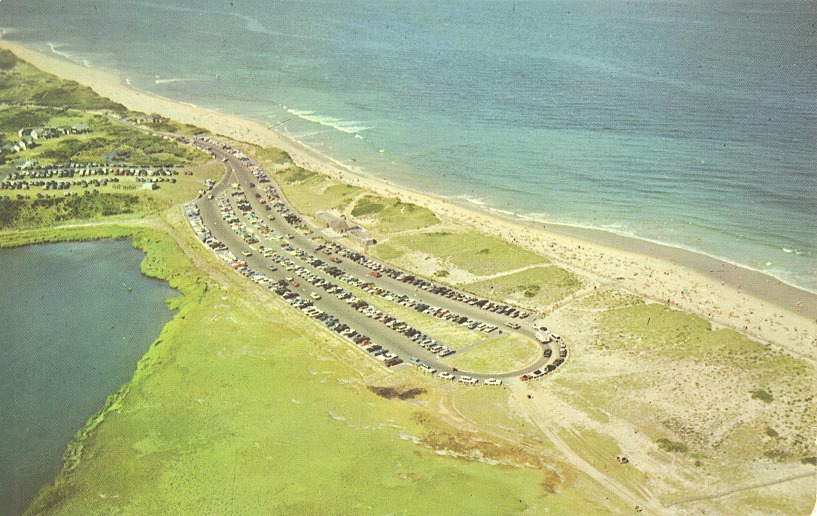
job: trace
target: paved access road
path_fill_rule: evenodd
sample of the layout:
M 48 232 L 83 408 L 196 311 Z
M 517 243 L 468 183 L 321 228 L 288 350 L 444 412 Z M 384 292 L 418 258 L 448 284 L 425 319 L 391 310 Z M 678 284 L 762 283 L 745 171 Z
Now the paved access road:
M 308 263 L 310 256 L 327 262 L 330 256 L 315 249 L 321 244 L 313 240 L 305 224 L 297 228 L 286 221 L 279 211 L 260 201 L 266 199 L 262 188 L 271 185 L 281 192 L 271 178 L 263 185 L 250 169 L 246 160 L 230 148 L 213 141 L 196 140 L 195 144 L 223 162 L 227 173 L 215 187 L 196 201 L 203 223 L 214 237 L 225 245 L 237 258 L 246 262 L 248 267 L 265 275 L 276 282 L 296 275 L 285 270 L 277 263 L 258 252 L 258 246 L 262 245 L 282 255 L 315 276 L 347 289 L 344 283 Z M 298 278 L 293 278 L 300 283 L 298 287 L 286 287 L 291 291 L 310 301 L 319 309 L 338 318 L 342 322 L 400 357 L 405 363 L 410 364 L 410 357 L 415 357 L 440 372 L 448 372 L 460 376 L 469 376 L 477 380 L 514 378 L 544 367 L 558 358 L 560 349 L 556 343 L 542 344 L 542 350 L 551 349 L 551 357 L 541 356 L 536 362 L 522 369 L 501 374 L 486 374 L 455 371 L 440 357 L 377 320 L 367 317 L 344 301 Z M 518 324 L 518 320 L 417 288 L 384 274 L 377 278 L 370 276 L 371 268 L 342 257 L 341 263 L 330 263 L 345 273 L 397 294 L 407 296 L 416 301 L 441 308 L 466 317 L 499 327 L 495 332 L 516 332 L 536 341 L 535 329 L 523 323 L 519 329 L 510 329 L 505 323 Z M 266 239 L 259 235 L 260 244 L 248 245 L 223 218 L 218 199 L 225 196 L 234 202 L 230 194 L 235 191 L 234 184 L 245 193 L 254 213 L 271 230 L 279 235 L 285 235 L 285 242 L 305 252 L 306 256 L 299 257 L 284 253 L 279 242 Z M 290 216 L 298 216 L 281 194 L 280 198 Z M 321 296 L 318 300 L 310 298 L 310 292 L 316 292 Z M 268 269 L 270 265 L 278 268 L 275 272 Z M 418 318 L 430 317 L 419 313 Z M 234 210 L 240 219 L 240 211 Z M 246 257 L 241 253 L 253 253 Z

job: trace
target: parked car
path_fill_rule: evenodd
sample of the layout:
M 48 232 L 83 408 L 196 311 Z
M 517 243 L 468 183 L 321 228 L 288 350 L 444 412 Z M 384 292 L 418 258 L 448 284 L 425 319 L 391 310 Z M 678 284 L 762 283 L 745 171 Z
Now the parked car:
M 493 378 L 489 378 L 484 380 L 484 385 L 498 386 L 502 384 L 502 381 Z

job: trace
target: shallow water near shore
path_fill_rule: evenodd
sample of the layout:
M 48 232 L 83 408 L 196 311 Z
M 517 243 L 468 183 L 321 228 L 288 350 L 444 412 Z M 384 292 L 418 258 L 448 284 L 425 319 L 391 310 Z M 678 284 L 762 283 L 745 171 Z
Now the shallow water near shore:
M 173 314 L 165 307 L 163 300 L 176 294 L 166 284 L 141 275 L 139 266 L 144 254 L 132 248 L 129 241 L 101 241 L 97 242 L 48 244 L 0 250 L 0 400 L 0 410 L 3 418 L 0 433 L 0 516 L 21 514 L 42 485 L 51 481 L 61 470 L 61 457 L 68 442 L 94 412 L 102 407 L 106 397 L 130 379 L 140 358 Z
M 536 2 L 411 2 L 402 4 L 361 2 L 223 2 L 182 0 L 170 4 L 113 0 L 100 7 L 3 0 L 0 9 L 4 25 L 14 31 L 6 37 L 80 63 L 121 73 L 133 86 L 175 99 L 258 120 L 353 168 L 426 192 L 455 197 L 540 220 L 597 228 L 695 250 L 758 270 L 817 292 L 817 147 L 812 136 L 817 131 L 814 2 L 753 0 L 725 7 L 697 0 L 618 3 Z

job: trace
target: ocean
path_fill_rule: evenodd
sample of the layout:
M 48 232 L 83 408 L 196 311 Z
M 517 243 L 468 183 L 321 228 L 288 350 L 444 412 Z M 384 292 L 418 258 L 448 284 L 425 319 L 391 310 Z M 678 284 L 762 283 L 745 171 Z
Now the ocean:
M 0 250 L 0 381 L 0 412 L 3 422 L 0 426 L 0 515 L 21 515 L 41 486 L 53 480 L 62 468 L 61 458 L 69 441 L 94 413 L 103 406 L 106 398 L 132 377 L 138 361 L 173 315 L 162 301 L 177 294 L 167 284 L 141 276 L 139 265 L 144 255 L 124 240 L 99 242 L 48 244 Z
M 0 5 L 0 24 L 8 33 L 4 36 L 90 66 L 119 72 L 134 86 L 171 98 L 261 121 L 357 170 L 420 190 L 541 221 L 597 228 L 694 250 L 761 271 L 817 292 L 817 3 L 810 0 L 714 2 L 700 0 L 568 1 L 345 1 L 177 0 L 169 3 L 114 0 L 51 2 L 4 0 Z

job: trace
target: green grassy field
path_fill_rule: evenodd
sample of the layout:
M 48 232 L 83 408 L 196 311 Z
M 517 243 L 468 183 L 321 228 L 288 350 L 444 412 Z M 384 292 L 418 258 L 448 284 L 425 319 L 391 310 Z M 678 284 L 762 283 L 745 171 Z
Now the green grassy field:
M 467 417 L 482 424 L 501 429 L 508 429 L 532 439 L 540 438 L 534 426 L 523 418 L 513 414 L 509 404 L 509 391 L 503 388 L 489 389 L 476 389 L 460 388 L 455 391 L 453 401 L 458 411 Z M 543 447 L 548 445 L 542 443 Z
M 386 235 L 404 231 L 429 227 L 438 224 L 439 220 L 431 210 L 409 203 L 402 202 L 397 198 L 388 198 L 372 195 L 366 195 L 357 201 L 351 212 L 353 216 L 364 219 L 366 228 L 375 234 Z
M 523 267 L 528 265 L 549 263 L 546 258 L 501 240 L 476 232 L 431 232 L 396 236 L 384 244 L 379 244 L 373 248 L 373 253 L 385 259 L 397 258 L 409 250 L 414 250 L 447 260 L 455 266 L 476 275 L 488 275 Z
M 485 342 L 463 352 L 450 356 L 446 360 L 450 365 L 462 370 L 477 373 L 504 373 L 522 368 L 535 362 L 541 355 L 541 348 L 538 342 L 523 336 L 515 334 L 506 334 L 506 335 L 486 337 Z
M 119 227 L 110 229 L 96 228 L 87 236 L 78 228 L 68 238 L 130 237 L 147 254 L 142 268 L 146 274 L 166 280 L 183 295 L 172 302 L 179 311 L 142 359 L 132 380 L 109 398 L 108 403 L 79 433 L 66 454 L 66 471 L 40 494 L 28 512 L 56 514 L 143 513 L 205 513 L 209 512 L 331 514 L 400 512 L 408 514 L 453 513 L 507 514 L 528 511 L 590 509 L 571 489 L 555 493 L 542 488 L 544 473 L 533 468 L 488 465 L 477 461 L 438 456 L 433 449 L 457 444 L 458 452 L 468 452 L 468 439 L 413 404 L 381 398 L 363 386 L 357 373 L 336 356 L 353 350 L 319 330 L 265 293 L 250 294 L 243 278 L 219 267 L 211 256 L 198 257 L 217 269 L 213 278 L 198 271 L 169 235 L 151 230 Z M 481 451 L 489 459 L 492 447 L 500 460 L 509 452 L 493 445 Z M 39 232 L 30 239 L 39 242 L 45 235 Z
M 536 267 L 483 281 L 466 284 L 464 288 L 478 295 L 508 302 L 534 309 L 539 309 L 564 298 L 580 289 L 582 285 L 581 280 L 573 274 L 556 266 Z
M 119 215 L 133 215 L 149 213 L 158 210 L 158 204 L 149 198 L 130 194 L 103 194 L 24 200 L 0 199 L 0 229 L 37 227 L 69 222 L 93 220 L 99 220 L 106 216 Z
M 283 164 L 290 165 L 293 163 L 291 158 L 288 153 L 280 149 L 274 148 L 265 148 L 250 144 L 243 143 L 236 145 L 247 154 L 255 159 L 257 163 L 263 167 L 270 167 L 279 166 Z
M 323 175 L 297 167 L 290 167 L 273 174 L 287 200 L 291 203 L 293 207 L 301 213 L 311 216 L 315 215 L 317 211 L 329 209 L 338 209 L 342 210 L 349 206 L 353 199 L 362 192 L 360 188 L 345 184 L 336 182 Z

